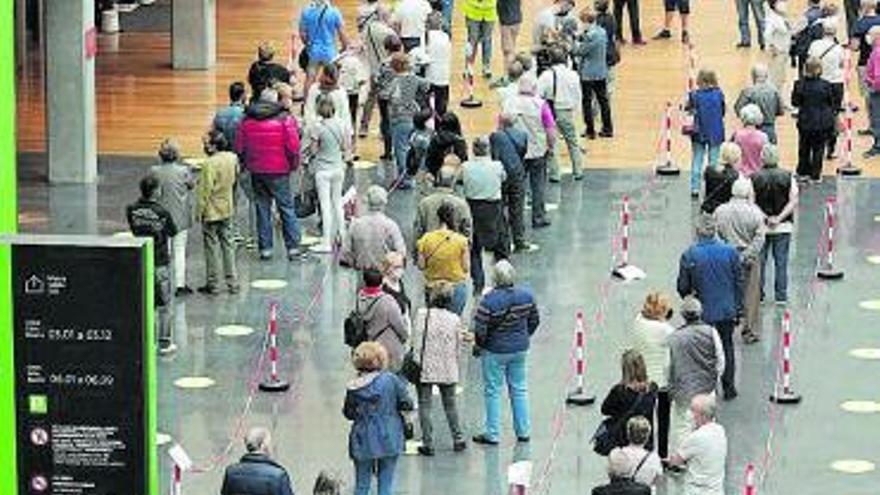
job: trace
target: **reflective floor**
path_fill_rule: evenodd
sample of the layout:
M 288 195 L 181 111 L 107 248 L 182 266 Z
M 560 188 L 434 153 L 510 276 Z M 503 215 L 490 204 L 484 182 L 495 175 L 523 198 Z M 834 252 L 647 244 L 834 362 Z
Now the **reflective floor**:
M 588 441 L 600 419 L 598 406 L 564 409 L 574 315 L 582 309 L 589 323 L 587 381 L 600 400 L 619 376 L 618 365 L 624 331 L 640 307 L 646 290 L 657 289 L 673 292 L 679 254 L 691 241 L 691 219 L 695 212 L 684 177 L 655 181 L 644 171 L 589 171 L 585 182 L 550 186 L 549 197 L 560 208 L 550 213 L 552 227 L 529 234 L 539 250 L 512 257 L 522 281 L 535 289 L 543 321 L 531 344 L 529 370 L 533 431 L 531 445 L 516 446 L 505 405 L 505 434 L 500 448 L 470 447 L 465 453 L 454 455 L 439 405 L 434 406 L 438 455 L 433 458 L 405 457 L 399 465 L 398 494 L 506 494 L 506 467 L 514 460 L 531 459 L 536 465 L 534 494 L 581 495 L 605 479 L 604 460 L 593 454 Z M 238 296 L 191 296 L 175 304 L 177 354 L 159 361 L 159 428 L 186 448 L 202 471 L 185 476 L 184 494 L 218 494 L 224 465 L 243 453 L 239 434 L 252 425 L 268 425 L 274 432 L 276 457 L 289 468 L 297 493 L 308 493 L 319 469 L 332 469 L 351 482 L 353 471 L 347 457 L 347 423 L 341 414 L 345 383 L 352 375 L 342 337 L 342 320 L 354 301 L 354 272 L 334 266 L 328 256 L 288 264 L 279 251 L 274 262 L 257 262 L 254 252 L 242 251 L 238 260 L 244 288 Z M 880 464 L 880 387 L 880 361 L 856 359 L 849 351 L 859 348 L 880 349 L 880 312 L 860 307 L 860 301 L 880 310 L 880 256 L 880 181 L 858 179 L 807 187 L 802 196 L 790 267 L 790 308 L 794 321 L 793 386 L 805 398 L 800 405 L 773 409 L 766 399 L 774 387 L 780 308 L 763 305 L 764 341 L 744 348 L 737 341 L 739 398 L 722 406 L 721 421 L 727 428 L 730 443 L 726 494 L 740 493 L 746 463 L 758 466 L 759 493 L 876 495 L 880 490 L 880 470 L 848 475 L 831 469 L 832 462 L 848 459 Z M 123 206 L 136 198 L 136 182 L 150 161 L 120 157 L 102 158 L 99 186 L 46 187 L 41 178 L 38 155 L 21 157 L 20 220 L 23 232 L 112 234 L 125 229 Z M 277 301 L 280 311 L 281 375 L 293 383 L 290 392 L 273 396 L 254 391 L 267 320 L 267 307 Z M 827 195 L 836 195 L 840 204 L 837 262 L 845 271 L 844 281 L 820 284 L 814 276 L 822 206 Z M 627 284 L 608 281 L 621 196 L 632 197 L 634 216 L 631 262 L 647 272 L 647 279 Z M 467 352 L 460 357 L 464 378 L 459 404 L 468 433 L 479 433 L 482 419 L 481 380 L 477 361 Z M 200 232 L 190 232 L 187 274 L 193 288 L 204 282 Z M 409 235 L 416 192 L 393 194 L 389 211 Z M 180 389 L 173 384 L 181 377 L 210 377 L 216 384 L 204 389 Z M 217 335 L 216 328 L 231 324 L 253 327 L 254 333 L 237 337 Z M 278 290 L 252 289 L 248 283 L 263 279 L 281 279 L 289 284 Z M 869 401 L 869 413 L 850 413 L 840 408 L 844 401 Z M 420 300 L 419 274 L 412 268 L 407 274 L 411 296 Z M 659 493 L 679 493 L 678 479 L 670 478 Z M 163 487 L 167 484 L 168 464 L 162 454 Z M 369 181 L 368 172 L 360 172 L 359 188 Z

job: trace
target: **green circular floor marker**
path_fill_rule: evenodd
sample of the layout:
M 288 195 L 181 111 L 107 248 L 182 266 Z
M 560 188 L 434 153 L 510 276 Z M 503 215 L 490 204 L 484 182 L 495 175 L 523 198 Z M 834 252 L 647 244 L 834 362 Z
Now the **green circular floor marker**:
M 320 237 L 308 235 L 303 235 L 300 242 L 300 246 L 311 246 L 317 244 L 321 241 Z
M 545 208 L 548 211 L 555 211 L 559 209 L 559 205 L 556 203 L 546 203 Z
M 838 460 L 831 463 L 831 469 L 846 474 L 863 474 L 869 472 L 874 471 L 876 467 L 875 464 L 869 461 L 858 459 L 841 459 L 843 460 Z
M 215 385 L 215 381 L 209 377 L 199 376 L 192 376 L 188 377 L 183 377 L 175 380 L 174 385 L 179 388 L 186 389 L 201 389 L 208 388 Z
M 171 441 L 172 437 L 168 434 L 160 432 L 157 432 L 156 437 L 156 444 L 157 446 L 161 446 L 167 444 Z
M 255 330 L 251 327 L 243 325 L 231 324 L 233 325 L 226 325 L 215 328 L 215 334 L 219 336 L 228 337 L 238 337 L 250 335 Z
M 251 282 L 251 287 L 256 289 L 265 290 L 274 290 L 281 289 L 287 286 L 288 284 L 286 281 L 278 279 L 259 279 Z
M 847 412 L 861 414 L 865 414 L 880 413 L 880 403 L 872 401 L 855 400 L 851 401 L 846 401 L 840 404 L 841 409 Z
M 866 258 L 866 259 L 868 263 L 872 264 L 876 264 L 880 265 L 880 255 L 871 255 Z
M 858 359 L 873 360 L 880 360 L 880 348 L 860 348 L 849 351 L 850 356 L 854 357 Z
M 120 231 L 113 234 L 112 233 L 112 237 L 119 238 L 132 238 L 135 236 L 129 231 Z
M 875 311 L 880 311 L 880 299 L 875 299 L 871 300 L 867 300 L 859 302 L 859 306 L 863 309 Z
M 365 160 L 358 160 L 354 162 L 354 168 L 358 170 L 364 170 L 374 168 L 377 166 L 376 162 L 369 161 Z
M 421 441 L 415 440 L 407 440 L 405 442 L 404 455 L 413 456 L 419 455 L 418 451 L 417 449 L 423 445 Z

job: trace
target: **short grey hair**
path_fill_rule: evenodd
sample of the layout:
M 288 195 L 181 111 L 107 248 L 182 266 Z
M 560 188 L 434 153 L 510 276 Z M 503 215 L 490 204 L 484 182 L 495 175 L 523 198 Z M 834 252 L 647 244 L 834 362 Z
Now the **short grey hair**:
M 765 64 L 761 63 L 757 63 L 752 67 L 751 72 L 751 76 L 754 83 L 759 83 L 768 80 L 769 76 L 769 72 L 768 68 Z
M 768 143 L 763 146 L 761 153 L 761 158 L 762 162 L 765 167 L 774 167 L 778 166 L 779 160 L 779 154 L 778 147 L 774 144 Z
M 279 95 L 278 91 L 272 88 L 265 88 L 260 94 L 259 100 L 263 102 L 274 103 L 278 103 L 279 99 Z
M 750 179 L 744 176 L 741 176 L 736 179 L 731 187 L 731 191 L 732 197 L 743 199 L 745 199 L 753 197 L 754 193 L 752 182 Z
M 535 95 L 537 91 L 537 79 L 535 75 L 530 72 L 526 72 L 521 76 L 517 82 L 518 88 L 520 94 Z
M 717 222 L 711 214 L 703 213 L 698 218 L 695 230 L 697 237 L 701 239 L 707 239 L 715 237 L 717 233 Z
M 755 104 L 750 103 L 744 106 L 740 111 L 740 118 L 744 125 L 760 126 L 764 122 L 763 114 L 760 108 Z
M 445 165 L 440 168 L 436 181 L 436 185 L 439 187 L 453 187 L 457 177 L 457 173 L 455 168 L 449 165 Z
M 822 21 L 823 34 L 827 36 L 829 35 L 834 36 L 837 32 L 836 17 L 828 18 Z
M 686 321 L 691 322 L 700 320 L 702 316 L 702 305 L 698 298 L 692 295 L 689 295 L 684 298 L 680 309 L 682 316 Z
M 691 400 L 691 409 L 701 414 L 706 419 L 715 420 L 717 413 L 717 403 L 715 398 L 713 395 L 705 394 L 696 394 Z
M 165 138 L 159 146 L 158 155 L 161 161 L 166 163 L 179 161 L 180 157 L 180 152 L 179 145 L 175 139 L 171 138 Z
M 368 189 L 366 195 L 367 207 L 372 211 L 382 211 L 387 204 L 388 200 L 388 193 L 384 188 L 378 185 L 371 185 Z
M 627 455 L 621 448 L 613 448 L 608 456 L 608 474 L 610 478 L 621 478 L 629 476 L 631 469 L 629 457 Z
M 249 430 L 245 436 L 244 441 L 246 449 L 249 453 L 260 452 L 268 452 L 271 446 L 271 434 L 268 429 L 261 427 L 254 427 Z
M 516 121 L 516 117 L 513 113 L 506 111 L 502 111 L 499 115 L 498 120 L 501 127 L 506 128 L 514 126 Z
M 490 153 L 490 143 L 488 137 L 484 135 L 482 135 L 475 138 L 472 143 L 472 148 L 474 156 L 488 156 Z
M 512 264 L 507 260 L 500 260 L 494 265 L 493 272 L 493 282 L 496 287 L 511 287 L 515 284 L 516 271 Z

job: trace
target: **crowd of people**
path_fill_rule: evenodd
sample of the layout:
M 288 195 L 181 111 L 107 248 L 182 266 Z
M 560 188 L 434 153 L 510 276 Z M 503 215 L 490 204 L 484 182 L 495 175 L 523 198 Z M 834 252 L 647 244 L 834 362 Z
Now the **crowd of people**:
M 230 104 L 217 112 L 204 139 L 205 160 L 195 169 L 183 163 L 174 140 L 161 143 L 160 162 L 140 183 L 141 198 L 126 209 L 133 234 L 154 237 L 160 354 L 176 350 L 169 313 L 174 298 L 192 294 L 185 278 L 187 234 L 198 222 L 202 225 L 206 272 L 201 294 L 238 293 L 237 246 L 255 247 L 260 261 L 273 259 L 276 223 L 290 262 L 334 252 L 340 264 L 359 273 L 357 300 L 345 320 L 345 335 L 356 376 L 346 390 L 343 413 L 351 423 L 348 452 L 355 466 L 355 495 L 367 495 L 376 476 L 380 495 L 393 493 L 397 461 L 418 417 L 421 456 L 434 456 L 439 451 L 431 422 L 432 392 L 438 388 L 456 453 L 468 447 L 456 400 L 460 356 L 467 347 L 481 362 L 485 422 L 471 441 L 490 448 L 500 443 L 500 399 L 506 384 L 517 442 L 531 441 L 527 365 L 530 338 L 541 325 L 536 295 L 518 280 L 511 254 L 530 252 L 524 206 L 530 202 L 532 230 L 551 226 L 544 200 L 546 184 L 561 181 L 560 148 L 564 142 L 575 182 L 586 174 L 580 137 L 614 139 L 611 89 L 623 39 L 623 9 L 628 10 L 632 44 L 643 45 L 637 0 L 614 0 L 612 15 L 607 0 L 596 0 L 576 13 L 574 0 L 557 0 L 534 17 L 531 51 L 516 51 L 522 15 L 520 0 L 461 0 L 467 30 L 469 71 L 482 51 L 482 72 L 500 94 L 496 130 L 467 139 L 449 101 L 453 1 L 399 0 L 393 10 L 377 0 L 362 0 L 357 13 L 358 42 L 345 36 L 343 15 L 329 0 L 313 0 L 302 11 L 298 27 L 306 46 L 296 61 L 304 74 L 276 62 L 271 43 L 261 43 L 246 81 L 229 85 Z M 686 102 L 682 129 L 692 142 L 691 197 L 701 202 L 694 243 L 681 254 L 676 285 L 683 324 L 674 328 L 671 297 L 651 291 L 628 330 L 628 345 L 621 358 L 622 377 L 602 403 L 603 420 L 593 437 L 594 451 L 608 457 L 609 482 L 592 493 L 647 494 L 665 472 L 683 471 L 686 494 L 722 495 L 727 443 L 725 429 L 716 421 L 717 401 L 736 399 L 735 336 L 747 345 L 760 341 L 768 257 L 774 258 L 774 303 L 788 304 L 788 257 L 800 186 L 821 180 L 823 160 L 835 156 L 837 116 L 844 111 L 844 45 L 859 51 L 858 75 L 876 144 L 865 155 L 880 154 L 880 24 L 874 0 L 863 0 L 859 17 L 847 10 L 848 39 L 838 43 L 837 6 L 811 2 L 800 20 L 788 21 L 785 0 L 771 2 L 766 17 L 762 1 L 738 1 L 742 49 L 751 45 L 747 11 L 756 17 L 758 43 L 768 59 L 752 67 L 751 84 L 741 90 L 733 107 L 741 124 L 729 135 L 725 130 L 725 98 L 713 69 L 701 69 Z M 222 493 L 232 495 L 292 494 L 286 471 L 270 458 L 270 433 L 258 427 L 245 436 L 246 456 L 227 470 Z M 344 187 L 361 140 L 368 139 L 374 107 L 379 106 L 382 170 L 363 194 L 365 210 L 350 217 L 343 203 Z M 779 117 L 796 111 L 799 157 L 795 175 L 779 167 Z M 410 244 L 405 239 L 397 219 L 385 214 L 390 193 L 418 194 Z M 681 13 L 683 43 L 690 43 L 687 0 L 666 0 L 664 26 L 654 39 L 670 38 L 672 13 Z M 499 21 L 506 74 L 492 79 L 492 31 Z M 304 249 L 300 220 L 316 215 L 322 236 L 316 246 Z M 421 273 L 422 289 L 404 287 L 403 272 L 412 263 Z M 313 493 L 339 493 L 338 481 L 322 473 Z M 789 60 L 796 61 L 798 76 L 790 93 L 785 90 Z M 488 285 L 483 255 L 492 254 Z

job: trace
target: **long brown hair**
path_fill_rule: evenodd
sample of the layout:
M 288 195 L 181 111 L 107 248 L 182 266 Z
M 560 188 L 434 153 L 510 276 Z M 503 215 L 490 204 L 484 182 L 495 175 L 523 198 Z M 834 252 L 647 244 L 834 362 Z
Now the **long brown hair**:
M 639 352 L 633 349 L 628 349 L 623 354 L 621 358 L 622 384 L 631 389 L 638 391 L 646 391 L 649 385 L 646 367 L 643 357 Z

